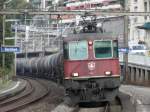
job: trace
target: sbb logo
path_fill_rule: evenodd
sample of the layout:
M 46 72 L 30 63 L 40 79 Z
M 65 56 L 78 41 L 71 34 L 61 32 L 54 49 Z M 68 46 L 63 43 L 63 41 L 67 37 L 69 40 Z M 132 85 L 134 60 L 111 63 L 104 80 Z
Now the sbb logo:
M 95 68 L 95 62 L 89 62 L 88 65 L 88 69 L 90 70 L 94 70 Z

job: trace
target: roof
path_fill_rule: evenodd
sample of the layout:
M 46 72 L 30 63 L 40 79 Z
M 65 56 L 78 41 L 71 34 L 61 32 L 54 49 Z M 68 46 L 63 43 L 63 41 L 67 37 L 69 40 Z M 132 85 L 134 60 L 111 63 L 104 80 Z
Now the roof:
M 112 35 L 112 33 L 102 33 L 104 34 L 100 33 L 81 33 L 77 34 L 71 34 L 66 37 L 65 36 L 63 40 L 66 41 L 71 41 L 86 40 L 90 40 L 101 39 L 106 40 L 104 39 L 109 40 L 116 40 L 117 38 L 117 36 L 116 35 Z
M 150 30 L 150 22 L 147 22 L 145 23 L 141 26 L 137 26 L 137 28 L 146 30 Z

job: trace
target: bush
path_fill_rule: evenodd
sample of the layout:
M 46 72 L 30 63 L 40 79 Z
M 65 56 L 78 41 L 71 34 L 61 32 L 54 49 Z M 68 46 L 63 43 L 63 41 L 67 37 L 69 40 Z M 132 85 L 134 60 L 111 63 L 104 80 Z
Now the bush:
M 5 72 L 5 69 L 4 68 L 0 68 L 0 78 L 4 76 Z

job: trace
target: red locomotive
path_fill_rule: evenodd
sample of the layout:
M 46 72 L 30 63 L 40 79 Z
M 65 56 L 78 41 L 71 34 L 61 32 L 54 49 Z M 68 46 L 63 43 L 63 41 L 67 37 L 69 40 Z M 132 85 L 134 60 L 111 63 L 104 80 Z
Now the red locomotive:
M 81 102 L 88 102 L 95 101 L 93 102 L 105 101 L 109 101 L 113 100 L 116 96 L 117 95 L 120 84 L 120 69 L 118 53 L 118 42 L 117 37 L 114 36 L 110 33 L 108 33 L 104 32 L 102 28 L 97 29 L 96 24 L 97 26 L 96 20 L 96 16 L 93 16 L 89 15 L 92 17 L 90 22 L 88 19 L 87 22 L 83 16 L 83 18 L 84 24 L 83 22 L 83 27 L 80 33 L 75 33 L 71 35 L 71 33 L 68 37 L 64 38 L 63 44 L 64 68 L 64 85 L 66 89 L 66 91 L 69 96 L 78 100 Z
M 120 83 L 120 68 L 118 54 L 118 43 L 117 39 L 116 39 L 109 35 L 110 36 L 104 34 L 94 33 L 85 33 L 87 34 L 82 33 L 84 34 L 79 34 L 71 35 L 68 38 L 64 38 L 64 79 L 65 85 L 64 83 L 67 92 L 69 96 L 79 98 L 80 102 L 97 101 L 108 101 L 113 100 L 116 95 L 117 94 Z

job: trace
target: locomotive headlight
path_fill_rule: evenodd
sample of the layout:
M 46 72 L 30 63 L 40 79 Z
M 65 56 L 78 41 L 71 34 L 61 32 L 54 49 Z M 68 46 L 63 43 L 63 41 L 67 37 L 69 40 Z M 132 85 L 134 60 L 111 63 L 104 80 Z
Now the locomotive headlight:
M 110 76 L 112 74 L 111 71 L 107 71 L 106 70 L 105 75 Z
M 89 46 L 92 46 L 93 42 L 91 40 L 89 41 L 88 42 Z
M 77 73 L 72 73 L 73 78 L 74 77 L 78 77 L 80 75 Z

